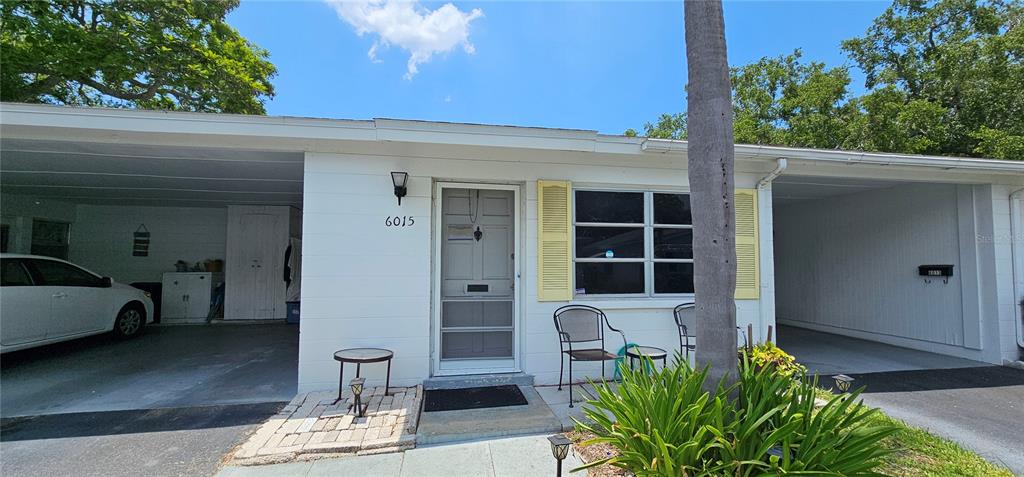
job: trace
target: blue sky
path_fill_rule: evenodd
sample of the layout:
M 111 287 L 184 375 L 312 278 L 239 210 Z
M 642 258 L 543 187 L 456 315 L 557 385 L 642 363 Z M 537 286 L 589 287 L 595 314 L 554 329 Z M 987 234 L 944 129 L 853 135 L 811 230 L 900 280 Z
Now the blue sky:
M 337 3 L 310 0 L 299 2 L 244 1 L 227 20 L 247 38 L 269 51 L 279 73 L 275 79 L 276 97 L 267 104 L 268 114 L 359 119 L 379 117 L 587 129 L 616 134 L 654 119 L 659 113 L 684 111 L 686 70 L 682 2 L 452 2 L 451 6 L 436 2 L 397 5 Z M 803 48 L 805 59 L 822 61 L 831 66 L 849 63 L 838 47 L 841 40 L 862 34 L 889 2 L 731 2 L 724 3 L 730 65 L 739 65 Z M 410 54 L 425 52 L 433 55 L 409 68 Z M 439 23 L 448 37 L 436 35 Z M 856 77 L 854 87 L 863 88 L 861 77 Z M 376 45 L 373 57 L 367 54 Z

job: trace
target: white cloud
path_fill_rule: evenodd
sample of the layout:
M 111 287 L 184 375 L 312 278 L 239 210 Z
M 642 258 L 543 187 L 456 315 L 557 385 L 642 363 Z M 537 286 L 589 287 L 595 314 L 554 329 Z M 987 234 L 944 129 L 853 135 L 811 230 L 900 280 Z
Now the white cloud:
M 472 54 L 476 51 L 469 39 L 469 26 L 472 21 L 484 15 L 480 8 L 464 13 L 450 2 L 434 10 L 424 7 L 418 1 L 386 0 L 325 0 L 335 11 L 339 18 L 353 26 L 358 35 L 373 34 L 378 36 L 367 54 L 376 63 L 378 49 L 395 45 L 409 52 L 406 79 L 411 79 L 418 71 L 418 65 L 428 62 L 435 54 L 446 53 L 460 46 L 467 53 Z

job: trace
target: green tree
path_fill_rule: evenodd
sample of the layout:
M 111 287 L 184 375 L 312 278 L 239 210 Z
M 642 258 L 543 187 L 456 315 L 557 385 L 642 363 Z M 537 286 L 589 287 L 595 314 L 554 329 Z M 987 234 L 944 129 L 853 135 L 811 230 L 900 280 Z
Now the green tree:
M 995 0 L 976 2 L 969 0 L 897 0 L 871 24 L 864 36 L 843 42 L 842 48 L 865 75 L 867 92 L 859 97 L 850 94 L 850 75 L 847 67 L 828 68 L 819 62 L 802 63 L 800 50 L 789 56 L 769 58 L 731 70 L 735 136 L 738 143 L 764 144 L 910 153 L 979 156 L 1007 159 L 1024 159 L 1024 56 L 1024 6 L 1020 3 Z M 663 115 L 659 121 L 644 128 L 648 136 L 681 139 L 687 136 L 685 116 L 679 121 L 666 121 L 679 115 Z
M 57 1 L 15 0 L 0 3 L 0 98 L 5 101 L 255 114 L 265 114 L 264 103 L 275 95 L 270 79 L 277 73 L 275 67 L 268 61 L 269 53 L 248 41 L 224 21 L 226 14 L 239 5 L 237 0 L 128 0 L 122 1 L 62 0 Z

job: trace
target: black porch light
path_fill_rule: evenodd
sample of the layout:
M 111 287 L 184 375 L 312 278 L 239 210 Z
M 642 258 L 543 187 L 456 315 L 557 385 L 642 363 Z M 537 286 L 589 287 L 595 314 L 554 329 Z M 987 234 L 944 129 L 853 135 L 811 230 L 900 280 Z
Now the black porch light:
M 408 172 L 390 172 L 394 187 L 394 193 L 398 200 L 398 204 L 401 205 L 401 198 L 407 195 L 407 188 Z
M 843 392 L 847 392 L 851 388 L 854 378 L 843 374 L 832 376 L 838 389 Z
M 567 457 L 572 442 L 562 434 L 558 434 L 547 437 L 550 443 L 553 456 L 557 461 L 556 476 L 561 477 L 562 473 L 562 462 Z
M 350 387 L 354 397 L 354 402 L 353 409 L 357 417 L 365 417 L 365 412 L 368 406 L 363 406 L 361 400 L 361 395 L 364 389 L 365 379 L 360 377 L 358 378 L 354 378 L 350 383 Z

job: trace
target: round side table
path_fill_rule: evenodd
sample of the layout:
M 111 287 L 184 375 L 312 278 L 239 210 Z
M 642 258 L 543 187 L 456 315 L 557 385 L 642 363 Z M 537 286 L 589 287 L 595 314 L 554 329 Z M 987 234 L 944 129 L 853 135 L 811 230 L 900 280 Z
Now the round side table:
M 354 363 L 357 365 L 356 374 L 356 378 L 360 377 L 361 364 L 370 363 L 387 362 L 386 382 L 385 389 L 385 395 L 388 395 L 390 380 L 390 373 L 391 363 L 394 353 L 390 350 L 378 348 L 352 348 L 340 350 L 334 353 L 334 359 L 340 362 L 338 400 L 342 400 L 342 392 L 344 389 L 344 363 Z
M 651 346 L 631 346 L 626 350 L 626 355 L 629 359 L 630 365 L 630 369 L 633 369 L 635 360 L 643 360 L 644 357 L 652 360 L 661 360 L 664 368 L 667 364 L 667 351 L 663 349 Z

